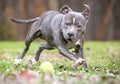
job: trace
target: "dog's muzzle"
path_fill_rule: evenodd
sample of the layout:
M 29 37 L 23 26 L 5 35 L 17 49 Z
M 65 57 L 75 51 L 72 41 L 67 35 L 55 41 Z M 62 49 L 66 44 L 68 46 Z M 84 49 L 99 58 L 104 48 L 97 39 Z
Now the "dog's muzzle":
M 75 38 L 74 33 L 70 32 L 67 34 L 68 39 L 67 37 L 67 40 L 71 42 L 75 42 Z

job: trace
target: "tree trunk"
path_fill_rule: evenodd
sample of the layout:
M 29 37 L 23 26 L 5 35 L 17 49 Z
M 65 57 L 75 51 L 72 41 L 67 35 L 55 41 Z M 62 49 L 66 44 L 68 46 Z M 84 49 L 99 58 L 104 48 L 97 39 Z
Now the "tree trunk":
M 116 1 L 113 12 L 114 14 L 114 40 L 120 40 L 120 0 L 116 0 Z
M 0 5 L 0 40 L 3 40 L 4 38 L 4 32 L 5 34 L 4 30 L 3 25 L 4 27 L 5 21 L 5 12 L 6 4 L 6 0 L 1 0 Z

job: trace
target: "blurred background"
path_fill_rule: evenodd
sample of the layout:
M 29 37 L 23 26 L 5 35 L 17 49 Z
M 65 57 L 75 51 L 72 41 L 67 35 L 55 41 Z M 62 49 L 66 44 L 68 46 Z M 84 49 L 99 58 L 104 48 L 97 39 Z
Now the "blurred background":
M 60 7 L 66 4 L 70 6 L 74 11 L 82 12 L 85 8 L 84 9 L 84 4 L 86 4 L 90 5 L 91 9 L 89 21 L 87 25 L 86 41 L 87 40 L 120 40 L 120 0 L 0 0 L 0 41 L 5 40 L 24 40 L 29 29 L 30 24 L 17 24 L 10 21 L 9 18 L 12 17 L 22 19 L 28 19 L 38 17 L 42 12 L 50 10 L 59 10 Z

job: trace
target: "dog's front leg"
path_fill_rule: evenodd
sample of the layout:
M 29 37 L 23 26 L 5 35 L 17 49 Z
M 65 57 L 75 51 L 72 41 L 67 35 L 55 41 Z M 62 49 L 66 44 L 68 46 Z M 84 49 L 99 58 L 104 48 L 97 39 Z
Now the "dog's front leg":
M 60 45 L 58 46 L 57 47 L 59 51 L 59 53 L 68 58 L 74 61 L 75 63 L 77 59 L 74 54 L 73 54 L 67 50 L 64 46 Z
M 78 53 L 75 55 L 66 49 L 64 46 L 58 46 L 58 49 L 60 53 L 61 54 L 70 59 L 74 61 L 74 63 L 73 67 L 75 67 L 79 65 L 84 64 L 82 65 L 86 64 L 85 61 L 86 60 L 82 57 L 80 57 L 81 56 L 80 53 Z M 79 56 L 79 58 L 76 56 L 76 55 L 80 55 Z M 84 66 L 86 67 L 88 66 Z
M 86 59 L 85 61 L 84 51 L 83 47 L 79 46 L 76 46 L 75 51 L 77 57 L 78 55 L 78 63 L 77 60 L 74 66 L 80 65 L 78 64 L 81 63 L 85 69 L 86 67 L 87 69 Z M 80 61 L 80 62 L 79 63 L 79 61 Z
M 83 67 L 87 68 L 87 64 L 86 65 L 85 56 L 84 56 L 84 49 L 83 50 L 84 38 L 81 37 L 81 40 L 79 40 L 78 44 L 77 43 L 75 48 L 75 52 L 78 59 L 78 62 L 75 63 L 75 66 L 80 65 L 78 63 L 81 63 L 83 65 Z M 82 62 L 79 62 L 79 61 L 82 61 Z M 83 59 L 84 61 L 82 61 Z M 82 63 L 82 62 L 84 62 Z

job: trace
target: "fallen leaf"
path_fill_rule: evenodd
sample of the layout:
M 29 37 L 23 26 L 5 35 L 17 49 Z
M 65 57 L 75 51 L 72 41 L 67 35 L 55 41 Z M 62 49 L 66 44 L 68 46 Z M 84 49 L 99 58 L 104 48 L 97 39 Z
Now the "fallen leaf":
M 19 76 L 28 80 L 30 80 L 32 78 L 36 78 L 37 77 L 36 74 L 35 74 L 32 72 L 28 70 L 27 70 L 20 72 Z

